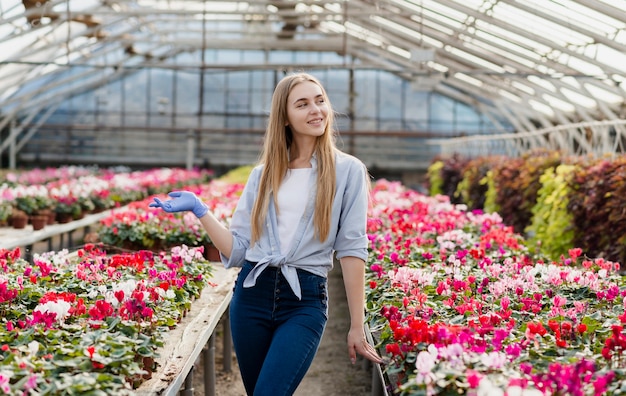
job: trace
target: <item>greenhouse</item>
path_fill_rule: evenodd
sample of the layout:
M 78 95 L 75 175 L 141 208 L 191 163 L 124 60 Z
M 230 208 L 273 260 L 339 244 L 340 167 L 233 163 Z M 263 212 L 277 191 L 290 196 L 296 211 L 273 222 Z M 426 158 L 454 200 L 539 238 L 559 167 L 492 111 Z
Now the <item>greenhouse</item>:
M 0 309 L 0 394 L 15 395 L 296 395 L 626 395 L 626 278 L 626 103 L 626 0 L 261 0 L 239 1 L 185 0 L 0 0 Z M 286 375 L 268 386 L 259 367 L 251 380 L 241 346 L 246 338 L 237 314 L 240 294 L 271 273 L 277 273 L 276 305 L 291 293 L 301 302 L 302 273 L 324 278 L 325 327 L 310 367 L 289 391 L 277 392 Z M 364 342 L 372 352 L 354 343 L 351 327 L 364 310 Z M 364 282 L 350 282 L 355 260 L 365 264 Z M 365 300 L 354 303 L 362 288 Z

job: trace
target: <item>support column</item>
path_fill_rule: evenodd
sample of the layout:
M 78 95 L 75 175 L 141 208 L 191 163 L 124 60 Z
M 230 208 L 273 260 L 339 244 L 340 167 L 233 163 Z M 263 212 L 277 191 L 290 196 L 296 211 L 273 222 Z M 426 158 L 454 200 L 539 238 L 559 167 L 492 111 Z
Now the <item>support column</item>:
M 228 310 L 227 309 L 222 318 L 223 322 L 223 371 L 229 373 L 232 371 L 232 340 L 230 323 Z
M 210 337 L 208 343 L 203 352 L 204 360 L 204 382 L 205 392 L 204 392 L 206 396 L 215 396 L 216 381 L 215 372 L 215 332 Z
M 14 119 L 11 123 L 9 141 L 10 139 L 9 152 L 9 169 L 16 170 L 16 159 L 17 151 L 16 147 L 17 133 L 16 124 Z
M 195 135 L 193 130 L 189 130 L 187 133 L 187 151 L 186 168 L 187 170 L 191 170 L 193 169 L 195 150 L 195 140 L 194 135 Z

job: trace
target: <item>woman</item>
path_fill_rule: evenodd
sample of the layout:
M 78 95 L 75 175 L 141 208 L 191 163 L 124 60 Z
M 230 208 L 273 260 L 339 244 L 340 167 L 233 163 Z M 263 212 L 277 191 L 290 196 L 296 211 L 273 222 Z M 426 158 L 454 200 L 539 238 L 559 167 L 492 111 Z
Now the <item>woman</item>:
M 242 267 L 237 279 L 230 307 L 230 316 L 233 341 L 247 395 L 262 396 L 292 395 L 310 366 L 317 350 L 326 324 L 328 311 L 327 276 L 333 265 L 333 253 L 341 263 L 349 308 L 351 323 L 347 338 L 349 357 L 354 365 L 357 353 L 376 363 L 383 362 L 373 347 L 366 342 L 364 330 L 364 275 L 368 244 L 366 228 L 369 193 L 369 180 L 366 168 L 359 160 L 338 150 L 334 142 L 334 115 L 324 88 L 316 78 L 306 73 L 287 75 L 279 82 L 274 91 L 260 164 L 252 170 L 227 230 L 209 211 L 207 207 L 193 192 L 170 192 L 171 200 L 163 201 L 156 198 L 150 205 L 172 212 L 190 210 L 198 217 L 214 245 L 219 249 L 225 267 Z

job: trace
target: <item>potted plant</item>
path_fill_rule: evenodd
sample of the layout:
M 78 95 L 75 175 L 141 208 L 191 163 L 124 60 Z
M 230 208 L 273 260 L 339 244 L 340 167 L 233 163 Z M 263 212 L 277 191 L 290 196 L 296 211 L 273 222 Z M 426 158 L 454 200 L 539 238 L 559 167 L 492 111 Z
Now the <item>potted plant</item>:
M 56 220 L 60 223 L 66 223 L 71 221 L 74 219 L 79 217 L 82 212 L 82 209 L 80 204 L 76 198 L 72 196 L 66 196 L 62 197 L 58 197 L 56 202 L 55 211 L 57 215 Z
M 38 205 L 37 200 L 35 196 L 28 196 L 19 196 L 14 199 L 13 204 L 15 208 L 26 213 L 29 216 L 34 213 L 38 209 Z
M 21 229 L 25 228 L 28 223 L 28 221 L 29 217 L 27 213 L 22 210 L 18 209 L 15 207 L 13 207 L 11 212 L 10 221 L 11 226 L 16 229 Z
M 0 227 L 5 226 L 8 224 L 9 218 L 10 218 L 13 207 L 11 203 L 7 201 L 2 201 L 4 202 L 0 202 Z

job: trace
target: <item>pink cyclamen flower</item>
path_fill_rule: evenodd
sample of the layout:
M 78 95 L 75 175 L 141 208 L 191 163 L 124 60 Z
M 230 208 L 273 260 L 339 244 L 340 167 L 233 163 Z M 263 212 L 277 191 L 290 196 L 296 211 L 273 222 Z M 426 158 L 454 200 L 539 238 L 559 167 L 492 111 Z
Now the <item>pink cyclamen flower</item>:
M 437 358 L 438 354 L 437 348 L 431 344 L 426 351 L 421 351 L 417 356 L 415 365 L 417 373 L 416 380 L 418 384 L 422 383 L 427 384 L 431 383 L 434 378 L 433 375 L 433 370 L 437 362 Z
M 0 373 L 0 390 L 2 390 L 5 394 L 9 394 L 11 393 L 10 380 L 10 376 L 4 373 Z
M 482 376 L 477 372 L 473 370 L 468 370 L 466 374 L 469 386 L 472 389 L 477 389 L 479 385 L 482 378 Z

